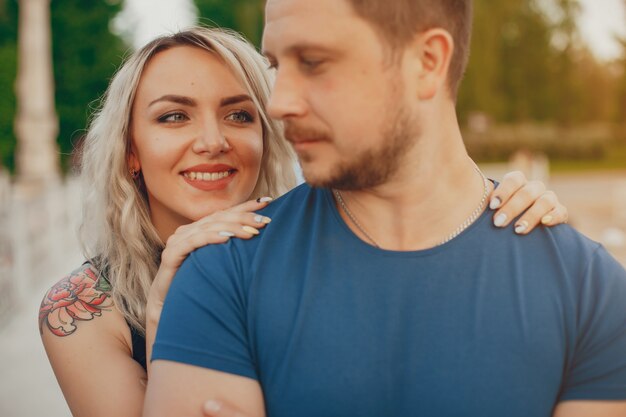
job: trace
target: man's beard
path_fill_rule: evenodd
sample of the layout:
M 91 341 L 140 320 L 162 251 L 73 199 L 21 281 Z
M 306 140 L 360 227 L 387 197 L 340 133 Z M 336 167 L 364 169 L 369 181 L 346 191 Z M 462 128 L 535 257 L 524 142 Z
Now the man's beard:
M 329 174 L 325 175 L 315 172 L 315 163 L 306 152 L 299 155 L 302 163 L 312 162 L 313 166 L 303 170 L 304 177 L 308 184 L 314 187 L 322 187 L 343 190 L 358 190 L 378 186 L 385 183 L 398 172 L 408 151 L 413 145 L 419 133 L 414 120 L 407 111 L 407 106 L 402 104 L 401 86 L 396 83 L 392 90 L 384 107 L 387 111 L 382 131 L 378 140 L 379 145 L 373 148 L 367 149 L 355 155 L 348 161 L 334 166 Z M 300 136 L 330 142 L 334 142 L 329 133 L 312 129 L 302 129 L 286 121 L 285 124 L 287 137 L 295 137 Z
M 380 145 L 374 148 L 362 151 L 349 161 L 334 168 L 333 172 L 326 178 L 320 179 L 314 186 L 344 190 L 358 190 L 375 187 L 386 183 L 398 172 L 408 151 L 412 146 L 417 137 L 413 121 L 403 105 L 397 107 L 395 114 L 389 114 L 384 123 L 385 127 L 381 133 L 379 141 Z

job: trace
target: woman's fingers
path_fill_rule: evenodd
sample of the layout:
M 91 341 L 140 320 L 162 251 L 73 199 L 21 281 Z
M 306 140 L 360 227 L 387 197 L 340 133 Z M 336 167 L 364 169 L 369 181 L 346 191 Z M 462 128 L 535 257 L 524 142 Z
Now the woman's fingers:
M 493 192 L 490 198 L 490 208 L 493 210 L 500 208 L 505 203 L 521 188 L 529 182 L 521 171 L 513 171 L 504 175 L 500 184 Z
M 534 205 L 537 201 L 545 192 L 545 185 L 539 181 L 526 182 L 526 183 L 520 187 L 507 198 L 502 200 L 502 203 L 494 215 L 494 225 L 498 227 L 506 227 L 515 218 Z M 541 200 L 540 206 L 544 210 L 539 218 L 548 213 L 553 207 L 546 208 L 545 204 L 549 201 Z M 506 195 L 515 185 L 511 183 L 510 188 L 505 190 L 505 194 L 499 194 L 502 196 Z
M 258 229 L 262 228 L 271 222 L 271 218 L 252 212 L 222 212 L 219 217 L 219 221 L 216 217 L 212 221 L 204 220 L 197 225 L 197 227 L 190 228 L 190 232 L 193 233 L 198 230 L 222 230 L 221 228 L 223 224 L 237 224 L 242 227 L 246 226 Z
M 255 200 L 250 200 L 232 207 L 224 211 L 241 212 L 249 212 L 259 210 L 267 206 L 273 199 L 270 197 L 262 197 Z
M 550 191 L 546 191 L 524 215 L 515 223 L 515 232 L 519 234 L 525 234 L 529 233 L 539 224 L 546 226 L 554 226 L 563 223 L 567 223 L 568 219 L 568 211 L 566 207 L 558 201 L 558 198 L 554 192 Z
M 555 208 L 549 212 L 541 218 L 541 224 L 548 226 L 552 226 L 563 223 L 567 223 L 569 218 L 569 214 L 567 209 L 564 205 L 559 202 L 557 196 L 557 202 Z
M 169 267 L 178 267 L 190 252 L 203 246 L 214 244 L 224 243 L 234 237 L 244 239 L 249 239 L 260 234 L 260 230 L 272 221 L 269 217 L 260 215 L 253 213 L 230 213 L 224 217 L 228 217 L 230 221 L 197 222 L 179 231 L 170 237 L 162 254 L 161 263 Z
M 224 243 L 234 237 L 244 239 L 249 239 L 260 234 L 260 230 L 272 221 L 269 217 L 255 213 L 254 210 L 262 209 L 272 200 L 268 198 L 251 200 L 227 210 L 214 213 L 190 224 L 181 226 L 169 237 L 161 257 L 161 266 L 168 268 L 178 268 L 190 252 L 203 246 Z
M 208 237 L 216 237 L 209 232 L 217 232 L 219 237 L 235 237 L 249 238 L 248 234 L 258 234 L 250 229 L 261 229 L 271 222 L 271 218 L 252 212 L 240 212 L 224 211 L 216 215 L 204 218 L 192 224 L 179 228 L 175 234 L 171 236 L 167 243 L 166 247 L 188 242 L 192 235 L 199 233 L 205 233 Z M 223 243 L 224 239 L 217 239 L 215 242 L 209 241 L 205 244 L 212 243 Z M 242 231 L 248 230 L 250 233 L 243 233 Z
M 560 220 L 553 224 L 562 223 L 562 217 L 561 210 L 556 208 L 559 204 L 556 195 L 551 191 L 545 191 L 534 203 L 514 224 L 514 229 L 517 234 L 526 234 L 531 232 L 538 224 L 542 223 L 542 219 L 548 221 Z M 551 215 L 551 218 L 546 217 Z M 563 210 L 565 208 L 561 206 Z

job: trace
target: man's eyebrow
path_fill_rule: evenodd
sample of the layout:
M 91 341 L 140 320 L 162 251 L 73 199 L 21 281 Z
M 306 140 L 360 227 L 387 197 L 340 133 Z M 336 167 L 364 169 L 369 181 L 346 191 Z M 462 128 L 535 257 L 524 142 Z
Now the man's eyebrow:
M 306 43 L 299 43 L 290 46 L 284 50 L 287 55 L 298 55 L 304 51 L 323 52 L 334 52 L 329 48 L 320 44 Z M 273 54 L 266 50 L 262 50 L 262 54 L 270 61 L 275 61 L 276 59 Z
M 185 96 L 175 95 L 164 95 L 152 101 L 148 106 L 149 107 L 156 103 L 166 101 L 188 106 L 195 106 L 197 102 L 193 99 Z
M 239 103 L 247 101 L 253 101 L 251 97 L 249 95 L 245 94 L 239 94 L 241 95 L 237 95 L 221 99 L 220 103 L 220 107 L 222 107 Z

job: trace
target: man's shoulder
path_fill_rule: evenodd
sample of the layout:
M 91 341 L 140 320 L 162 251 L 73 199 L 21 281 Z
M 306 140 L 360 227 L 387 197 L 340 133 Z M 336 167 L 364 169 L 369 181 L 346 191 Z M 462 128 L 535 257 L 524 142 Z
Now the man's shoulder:
M 549 252 L 554 255 L 565 254 L 569 257 L 586 258 L 591 257 L 596 252 L 602 248 L 601 244 L 593 240 L 566 223 L 551 227 L 537 227 L 531 234 L 521 236 L 512 232 L 511 227 L 503 229 L 497 228 L 488 221 L 484 221 L 480 233 L 475 237 L 489 243 L 491 248 L 498 248 L 503 251 L 508 251 L 514 248 L 513 254 L 521 256 L 528 256 L 536 252 Z
M 324 190 L 310 187 L 308 184 L 304 183 L 289 191 L 272 202 L 266 207 L 259 212 L 270 217 L 275 214 L 278 215 L 283 213 L 296 211 L 302 208 L 306 208 L 312 199 L 317 199 L 323 197 Z
M 568 275 L 586 279 L 592 279 L 600 282 L 606 280 L 607 276 L 597 276 L 598 271 L 611 271 L 610 275 L 626 284 L 626 270 L 607 250 L 603 245 L 580 232 L 570 225 L 563 224 L 552 227 L 543 227 L 524 237 L 515 236 L 511 237 L 521 256 L 539 262 L 550 262 L 569 272 Z
M 194 251 L 190 257 L 194 262 L 198 262 L 200 266 L 209 260 L 213 262 L 217 261 L 222 265 L 229 263 L 233 266 L 240 266 L 251 260 L 260 245 L 280 246 L 284 244 L 284 238 L 286 234 L 294 233 L 297 228 L 304 223 L 310 223 L 320 206 L 324 207 L 327 205 L 325 199 L 325 190 L 311 187 L 305 183 L 298 186 L 272 202 L 258 213 L 271 218 L 271 223 L 261 230 L 260 235 L 248 240 L 238 239 L 231 239 L 224 244 L 208 245 Z
M 536 236 L 536 238 L 545 240 L 559 247 L 564 251 L 571 252 L 586 253 L 591 255 L 601 249 L 602 245 L 598 242 L 592 239 L 573 227 L 567 224 L 563 224 L 552 227 L 543 227 Z

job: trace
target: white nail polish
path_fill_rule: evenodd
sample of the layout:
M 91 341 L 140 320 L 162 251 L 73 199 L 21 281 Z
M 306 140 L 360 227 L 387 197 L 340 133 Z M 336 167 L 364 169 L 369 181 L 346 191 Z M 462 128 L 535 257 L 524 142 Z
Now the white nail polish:
M 524 232 L 527 228 L 528 226 L 526 222 L 524 221 L 523 221 L 515 227 L 515 233 L 520 234 Z
M 210 400 L 204 403 L 204 409 L 209 412 L 219 412 L 221 409 L 222 408 L 220 403 L 216 401 Z
M 234 237 L 235 235 L 234 233 L 226 231 L 220 231 L 218 234 L 223 237 Z
M 545 225 L 546 224 L 548 224 L 552 222 L 553 218 L 551 215 L 546 215 L 541 219 L 541 223 Z
M 265 224 L 269 224 L 271 221 L 272 220 L 268 217 L 260 215 L 258 215 L 254 218 L 257 223 Z
M 257 200 L 260 203 L 265 203 L 273 201 L 273 198 L 269 197 L 262 197 Z
M 257 235 L 261 233 L 256 229 L 247 225 L 242 227 L 242 228 L 245 232 L 255 235 Z
M 491 210 L 494 210 L 500 207 L 501 206 L 501 202 L 500 198 L 496 197 L 495 197 L 491 199 L 489 206 Z
M 502 227 L 505 223 L 507 219 L 507 218 L 506 214 L 502 213 L 500 214 L 498 214 L 494 220 L 494 225 L 497 227 Z

